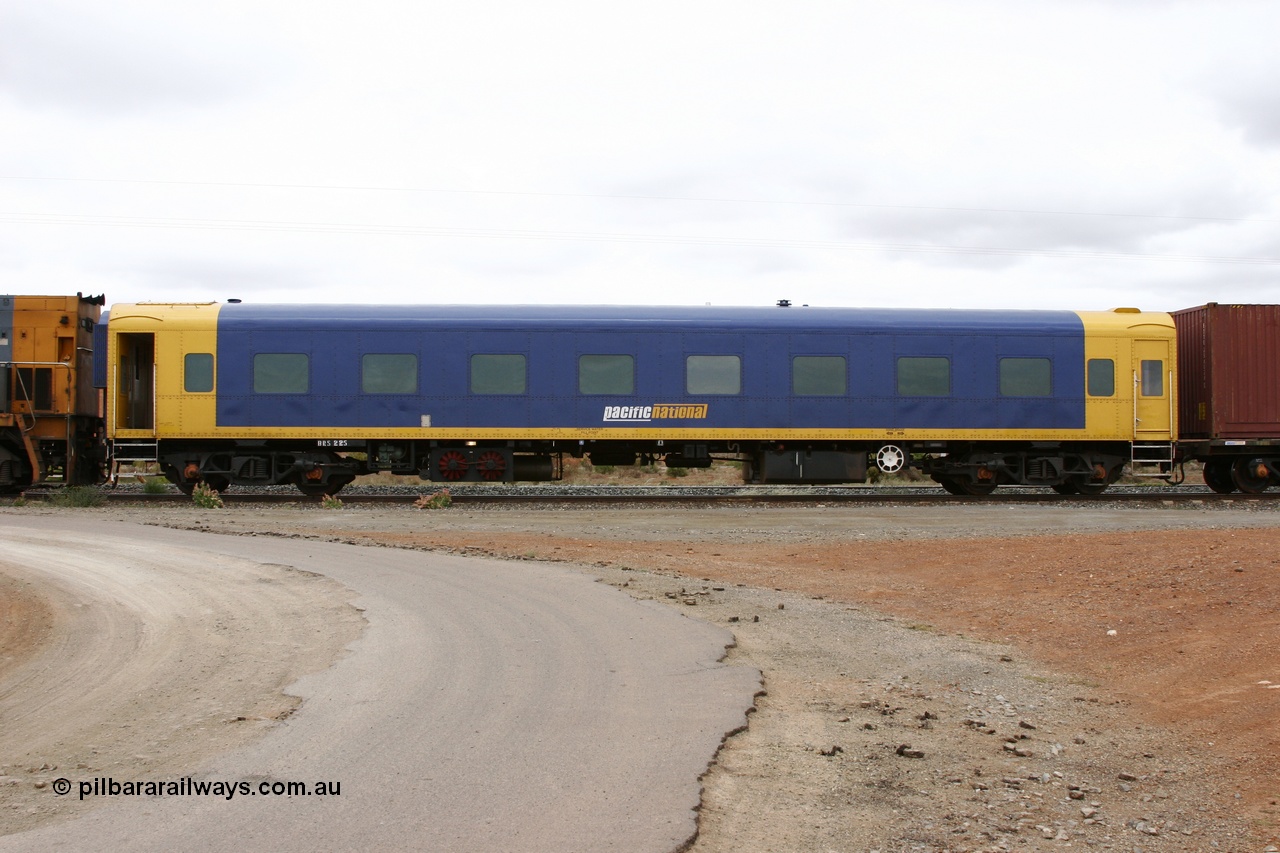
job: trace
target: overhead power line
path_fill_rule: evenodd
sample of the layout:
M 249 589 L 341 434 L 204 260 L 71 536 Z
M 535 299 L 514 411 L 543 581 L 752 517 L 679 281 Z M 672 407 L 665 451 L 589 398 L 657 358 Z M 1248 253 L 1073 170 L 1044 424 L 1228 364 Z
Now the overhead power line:
M 398 187 L 370 185 L 314 184 L 96 178 L 0 176 L 0 181 L 92 183 L 270 189 L 284 189 L 454 195 L 533 197 L 579 199 L 653 201 L 821 207 L 877 210 L 1010 214 L 1044 216 L 1099 217 L 1204 222 L 1245 223 L 1280 223 L 1280 219 L 1262 218 L 1199 216 L 1122 212 L 1053 210 L 967 206 L 912 205 L 810 200 L 620 194 Z
M 1110 251 L 1067 250 L 877 242 L 778 239 L 774 238 L 647 234 L 517 229 L 502 229 L 344 223 L 169 218 L 16 213 L 0 212 L 0 221 L 14 224 L 275 232 L 354 234 L 423 237 L 541 240 L 796 249 L 906 252 L 910 253 L 1002 256 L 1027 256 L 1076 259 L 1139 260 L 1248 265 L 1280 265 L 1280 258 L 1166 254 Z

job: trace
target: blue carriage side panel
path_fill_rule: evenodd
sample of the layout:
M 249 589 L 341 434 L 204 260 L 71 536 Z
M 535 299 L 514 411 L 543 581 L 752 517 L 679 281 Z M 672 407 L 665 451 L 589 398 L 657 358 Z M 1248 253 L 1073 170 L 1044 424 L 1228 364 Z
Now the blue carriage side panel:
M 249 427 L 417 427 L 427 415 L 435 428 L 584 428 L 654 426 L 730 429 L 1060 429 L 1084 427 L 1084 330 L 1078 315 L 1070 312 L 986 311 L 909 311 L 877 309 L 681 308 L 526 306 L 224 306 L 219 316 L 219 425 Z M 635 358 L 635 387 L 630 395 L 582 395 L 578 388 L 578 357 L 584 354 L 628 354 Z M 418 357 L 418 385 L 414 394 L 363 394 L 360 359 L 367 353 L 412 353 Z M 524 394 L 471 395 L 470 357 L 479 353 L 521 354 L 526 356 L 527 384 Z M 253 356 L 283 352 L 305 353 L 310 359 L 307 393 L 270 394 L 253 391 Z M 792 358 L 798 355 L 837 355 L 846 358 L 846 395 L 797 397 L 792 392 Z M 738 355 L 742 363 L 742 388 L 738 395 L 687 393 L 685 358 L 690 355 Z M 915 355 L 947 358 L 951 366 L 950 394 L 936 397 L 902 397 L 897 394 L 897 358 Z M 999 360 L 1003 357 L 1037 357 L 1051 360 L 1051 394 L 1043 397 L 1002 397 L 999 392 Z M 606 407 L 706 405 L 701 417 L 673 417 L 645 424 L 605 422 Z
M 93 359 L 92 363 L 93 387 L 105 390 L 108 384 L 109 371 L 108 362 L 108 325 L 110 317 L 110 311 L 103 311 L 93 329 Z

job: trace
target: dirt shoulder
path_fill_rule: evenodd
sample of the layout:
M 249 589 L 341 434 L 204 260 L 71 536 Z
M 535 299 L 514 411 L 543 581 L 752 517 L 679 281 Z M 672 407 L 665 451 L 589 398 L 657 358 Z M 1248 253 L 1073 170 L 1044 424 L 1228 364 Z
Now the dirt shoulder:
M 1275 582 L 1280 540 L 1280 510 L 1241 508 L 944 507 L 542 510 L 322 510 L 309 505 L 294 509 L 98 510 L 166 525 L 249 535 L 280 535 L 571 563 L 641 598 L 651 598 L 732 628 L 739 643 L 733 654 L 763 669 L 767 688 L 747 731 L 730 739 L 706 781 L 698 850 L 999 850 L 1070 841 L 1101 849 L 1260 851 L 1277 840 L 1280 728 L 1280 591 Z

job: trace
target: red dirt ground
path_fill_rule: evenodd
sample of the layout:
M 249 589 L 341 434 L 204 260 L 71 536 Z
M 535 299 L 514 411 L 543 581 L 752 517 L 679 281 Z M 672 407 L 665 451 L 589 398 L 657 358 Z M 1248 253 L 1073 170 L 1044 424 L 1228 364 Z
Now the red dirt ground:
M 645 554 L 645 568 L 719 581 L 795 591 L 870 606 L 950 632 L 1015 645 L 1037 660 L 1113 691 L 1149 722 L 1170 726 L 1222 754 L 1222 772 L 1235 779 L 1249 813 L 1274 826 L 1280 813 L 1280 691 L 1260 681 L 1280 685 L 1280 531 L 1241 529 L 970 539 L 844 542 L 821 546 L 741 542 L 681 544 L 655 548 L 653 543 L 507 534 L 498 537 L 453 531 L 447 536 L 363 533 L 362 538 L 478 554 L 597 563 L 634 564 L 636 554 Z

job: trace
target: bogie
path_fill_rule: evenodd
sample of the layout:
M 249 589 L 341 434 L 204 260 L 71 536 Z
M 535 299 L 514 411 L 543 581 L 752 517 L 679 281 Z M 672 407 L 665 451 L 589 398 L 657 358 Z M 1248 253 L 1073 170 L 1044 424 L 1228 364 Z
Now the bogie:
M 1234 463 L 1232 469 L 1232 479 L 1239 491 L 1246 494 L 1262 494 L 1275 480 L 1270 466 L 1265 460 L 1247 456 L 1242 456 Z

